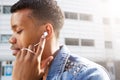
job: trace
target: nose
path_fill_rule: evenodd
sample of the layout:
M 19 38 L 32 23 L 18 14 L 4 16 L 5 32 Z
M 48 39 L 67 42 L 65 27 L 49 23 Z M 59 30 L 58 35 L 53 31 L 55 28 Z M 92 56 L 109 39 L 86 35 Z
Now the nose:
M 9 43 L 14 44 L 18 41 L 17 40 L 13 35 L 9 38 Z

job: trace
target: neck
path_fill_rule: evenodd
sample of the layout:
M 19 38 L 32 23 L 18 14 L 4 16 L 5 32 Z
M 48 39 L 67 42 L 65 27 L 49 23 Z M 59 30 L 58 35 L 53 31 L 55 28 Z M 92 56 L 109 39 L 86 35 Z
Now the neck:
M 58 40 L 54 39 L 50 39 L 52 40 L 46 41 L 45 47 L 43 53 L 42 60 L 43 60 L 49 57 L 50 56 L 55 56 L 55 55 L 59 49 L 59 44 Z

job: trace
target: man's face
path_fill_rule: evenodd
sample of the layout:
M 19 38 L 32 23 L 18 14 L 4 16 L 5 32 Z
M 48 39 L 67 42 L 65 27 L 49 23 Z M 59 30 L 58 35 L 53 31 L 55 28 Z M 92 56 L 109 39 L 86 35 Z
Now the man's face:
M 32 17 L 30 15 L 31 11 L 27 9 L 23 10 L 21 10 L 16 12 L 12 14 L 11 21 L 11 27 L 13 31 L 13 33 L 9 41 L 12 45 L 11 49 L 13 50 L 13 55 L 16 55 L 18 52 L 19 51 L 23 48 L 27 47 L 31 44 L 33 45 L 39 42 L 40 37 L 44 31 L 44 25 L 39 27 L 39 26 L 36 25 L 36 20 Z

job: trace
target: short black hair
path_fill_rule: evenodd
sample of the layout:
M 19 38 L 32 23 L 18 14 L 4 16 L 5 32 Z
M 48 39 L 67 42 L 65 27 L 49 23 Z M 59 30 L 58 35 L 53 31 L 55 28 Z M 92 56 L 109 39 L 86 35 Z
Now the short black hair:
M 59 33 L 62 27 L 63 27 L 64 21 L 64 16 L 59 6 L 58 6 L 56 1 L 54 0 L 19 0 L 18 2 L 14 4 L 11 8 L 11 13 L 17 12 L 19 10 L 26 9 L 30 9 L 32 12 L 32 16 L 41 21 L 46 21 L 50 22 L 53 26 L 54 31 L 57 32 L 56 35 L 58 37 L 59 37 Z

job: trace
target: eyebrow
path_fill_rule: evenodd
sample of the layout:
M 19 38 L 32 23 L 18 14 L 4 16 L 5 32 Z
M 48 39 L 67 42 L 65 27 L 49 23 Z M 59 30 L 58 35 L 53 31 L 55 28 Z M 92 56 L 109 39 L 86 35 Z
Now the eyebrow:
M 12 25 L 11 28 L 13 30 L 17 30 L 15 29 L 19 26 L 15 25 Z

